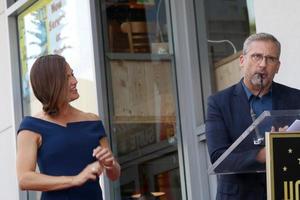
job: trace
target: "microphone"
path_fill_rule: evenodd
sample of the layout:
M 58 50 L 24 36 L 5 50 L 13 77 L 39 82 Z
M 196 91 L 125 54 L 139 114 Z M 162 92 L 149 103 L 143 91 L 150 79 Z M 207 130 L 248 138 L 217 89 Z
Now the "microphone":
M 259 98 L 259 96 L 263 90 L 263 79 L 262 74 L 258 73 L 260 74 L 256 74 L 257 77 L 260 81 L 260 86 L 259 86 L 260 88 L 258 94 L 254 96 L 254 100 L 251 101 L 250 106 L 250 113 L 253 123 L 256 119 L 256 114 L 254 112 L 253 107 L 253 103 L 255 99 Z M 264 145 L 264 137 L 260 135 L 258 127 L 255 127 L 255 138 L 253 139 L 254 145 Z
M 258 98 L 261 93 L 263 90 L 263 76 L 260 72 L 258 75 L 257 73 L 257 78 L 259 79 L 260 83 L 259 87 L 259 91 L 257 95 L 256 94 L 255 98 Z

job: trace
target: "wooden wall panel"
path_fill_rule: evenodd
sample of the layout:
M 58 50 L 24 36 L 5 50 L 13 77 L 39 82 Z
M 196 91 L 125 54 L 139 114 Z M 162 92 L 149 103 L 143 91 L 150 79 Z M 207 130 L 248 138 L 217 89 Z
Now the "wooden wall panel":
M 114 115 L 117 120 L 139 121 L 150 122 L 161 121 L 167 119 L 175 120 L 175 108 L 172 82 L 171 63 L 167 61 L 111 61 L 112 86 L 113 90 Z
M 215 73 L 215 78 L 216 90 L 219 91 L 228 87 L 236 83 L 241 79 L 242 75 L 241 69 L 240 67 L 239 56 L 241 55 L 241 51 L 237 53 L 232 55 L 219 61 L 220 62 L 215 63 L 214 67 Z

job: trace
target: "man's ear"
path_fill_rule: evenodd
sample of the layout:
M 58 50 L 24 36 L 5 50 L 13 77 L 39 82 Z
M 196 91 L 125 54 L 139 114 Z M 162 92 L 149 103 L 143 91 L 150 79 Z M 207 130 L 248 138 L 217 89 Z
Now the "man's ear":
M 277 66 L 276 75 L 278 73 L 280 68 L 280 63 L 281 65 L 280 61 L 277 62 L 279 62 Z
M 241 70 L 243 68 L 244 64 L 245 58 L 243 54 L 242 53 L 239 57 L 240 64 Z

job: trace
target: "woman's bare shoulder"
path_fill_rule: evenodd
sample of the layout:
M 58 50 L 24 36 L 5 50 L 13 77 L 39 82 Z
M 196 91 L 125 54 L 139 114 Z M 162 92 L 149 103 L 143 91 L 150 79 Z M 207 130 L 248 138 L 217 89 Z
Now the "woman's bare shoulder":
M 82 121 L 93 121 L 100 120 L 100 118 L 97 114 L 93 113 L 80 111 L 79 114 L 80 117 Z
M 23 130 L 18 133 L 17 138 L 18 142 L 21 141 L 25 141 L 27 143 L 32 142 L 36 143 L 39 146 L 41 146 L 42 142 L 42 137 L 39 133 L 28 130 Z
M 45 115 L 44 112 L 40 111 L 41 112 L 36 113 L 33 115 L 32 116 L 32 117 L 40 119 L 45 119 Z
M 100 120 L 100 118 L 97 114 L 93 113 L 85 113 L 87 119 L 90 120 Z
M 74 108 L 74 113 L 73 111 L 74 116 L 76 116 L 75 118 L 79 121 L 93 121 L 100 120 L 100 118 L 97 114 L 89 112 L 85 112 L 76 108 Z

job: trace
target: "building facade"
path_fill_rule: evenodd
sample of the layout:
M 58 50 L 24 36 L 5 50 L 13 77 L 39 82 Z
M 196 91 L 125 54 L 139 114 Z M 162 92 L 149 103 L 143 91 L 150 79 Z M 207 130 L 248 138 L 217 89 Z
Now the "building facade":
M 290 78 L 299 71 L 297 64 L 297 53 L 299 49 L 299 17 L 296 9 L 300 7 L 299 2 L 294 0 L 288 2 L 263 0 L 144 0 L 0 0 L 0 90 L 2 94 L 0 109 L 0 177 L 0 199 L 17 200 L 34 200 L 39 198 L 39 192 L 19 191 L 17 182 L 15 166 L 16 152 L 16 132 L 23 116 L 35 114 L 41 107 L 32 92 L 28 77 L 31 65 L 38 56 L 46 54 L 59 54 L 64 56 L 72 68 L 79 82 L 78 89 L 81 96 L 73 105 L 83 110 L 99 114 L 104 123 L 112 149 L 122 167 L 122 175 L 118 181 L 112 183 L 105 178 L 101 179 L 105 199 L 140 199 L 147 198 L 168 200 L 189 199 L 213 200 L 216 192 L 216 176 L 206 173 L 210 164 L 206 148 L 204 131 L 206 99 L 209 95 L 238 81 L 241 77 L 238 60 L 244 39 L 253 32 L 271 32 L 282 42 L 281 70 L 275 80 L 300 89 L 300 80 Z

